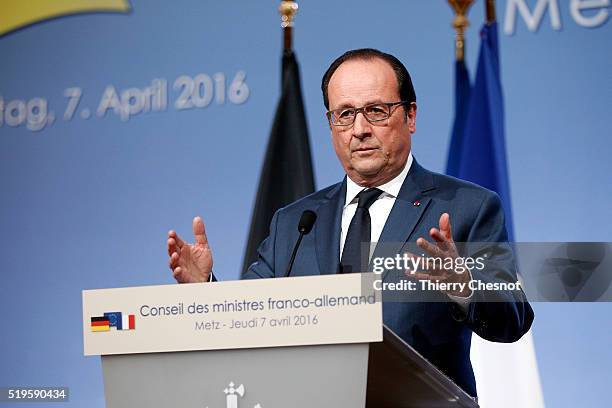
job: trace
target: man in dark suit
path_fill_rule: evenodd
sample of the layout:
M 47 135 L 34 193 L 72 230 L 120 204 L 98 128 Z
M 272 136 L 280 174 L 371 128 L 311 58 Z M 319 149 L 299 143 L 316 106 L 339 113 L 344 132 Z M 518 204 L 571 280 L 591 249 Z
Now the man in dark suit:
M 473 184 L 428 171 L 419 165 L 411 154 L 411 136 L 416 130 L 416 98 L 409 73 L 396 57 L 371 49 L 348 51 L 333 62 L 323 77 L 322 89 L 335 151 L 347 175 L 342 182 L 312 194 L 276 212 L 271 223 L 269 236 L 259 247 L 259 259 L 247 271 L 244 278 L 270 278 L 284 275 L 298 234 L 297 224 L 304 210 L 312 210 L 318 215 L 312 233 L 305 236 L 293 265 L 291 276 L 340 273 L 366 270 L 369 259 L 407 252 L 411 242 L 428 255 L 442 258 L 459 259 L 463 256 L 454 242 L 477 242 L 481 252 L 488 255 L 489 267 L 483 271 L 474 269 L 461 273 L 452 268 L 435 267 L 425 271 L 401 271 L 400 276 L 449 285 L 428 296 L 428 301 L 396 301 L 383 303 L 383 320 L 386 325 L 444 372 L 471 395 L 476 396 L 476 386 L 469 356 L 472 331 L 489 341 L 514 342 L 529 330 L 534 314 L 521 291 L 473 292 L 466 283 L 472 280 L 491 283 L 510 283 L 518 281 L 511 251 L 507 246 L 493 245 L 490 250 L 485 243 L 502 243 L 507 241 L 503 210 L 496 194 Z M 194 220 L 195 244 L 187 244 L 173 231 L 169 232 L 168 247 L 171 268 L 177 282 L 204 282 L 212 279 L 212 257 L 202 220 L 198 216 Z M 364 254 L 362 242 L 378 242 L 373 253 Z M 399 280 L 398 274 L 383 274 L 385 280 Z

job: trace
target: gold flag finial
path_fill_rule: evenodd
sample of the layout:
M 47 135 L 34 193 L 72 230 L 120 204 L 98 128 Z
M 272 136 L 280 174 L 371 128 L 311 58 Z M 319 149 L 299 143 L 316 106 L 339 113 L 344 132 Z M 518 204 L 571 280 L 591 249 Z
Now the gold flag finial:
M 456 30 L 455 51 L 456 60 L 461 61 L 465 58 L 465 39 L 464 35 L 465 31 L 469 25 L 469 21 L 466 15 L 475 0 L 447 0 L 455 12 L 455 17 L 453 21 L 453 26 Z
M 279 12 L 281 15 L 282 22 L 281 25 L 282 28 L 291 27 L 293 26 L 293 19 L 298 10 L 298 5 L 295 1 L 291 0 L 282 0 L 279 7 Z
M 279 12 L 281 15 L 281 27 L 283 28 L 284 38 L 284 50 L 290 50 L 292 47 L 292 31 L 294 23 L 293 22 L 294 17 L 298 10 L 298 5 L 295 1 L 291 0 L 282 0 L 279 7 Z

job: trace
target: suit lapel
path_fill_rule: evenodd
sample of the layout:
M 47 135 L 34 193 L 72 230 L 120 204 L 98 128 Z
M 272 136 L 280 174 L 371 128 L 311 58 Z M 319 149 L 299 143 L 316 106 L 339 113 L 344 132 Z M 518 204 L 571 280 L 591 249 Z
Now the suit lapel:
M 381 234 L 379 241 L 382 245 L 377 245 L 372 258 L 399 253 L 404 245 L 410 238 L 419 222 L 425 213 L 427 208 L 431 202 L 431 198 L 427 197 L 426 193 L 435 189 L 432 175 L 424 169 L 414 160 L 407 176 L 401 188 L 397 198 Z
M 421 167 L 414 158 L 409 172 L 401 188 L 397 198 L 381 234 L 379 242 L 384 244 L 384 249 L 377 245 L 372 258 L 379 256 L 388 256 L 390 250 L 398 254 L 409 239 L 432 201 L 426 194 L 436 188 L 431 173 Z M 318 218 L 314 228 L 315 245 L 320 274 L 333 274 L 338 273 L 339 263 L 339 254 L 342 214 L 346 196 L 346 176 L 345 179 L 329 192 L 316 210 Z
M 337 274 L 339 265 L 339 253 L 342 212 L 345 200 L 346 192 L 346 176 L 344 180 L 328 193 L 323 201 L 316 210 L 318 219 L 314 227 L 315 243 L 319 268 L 321 274 Z

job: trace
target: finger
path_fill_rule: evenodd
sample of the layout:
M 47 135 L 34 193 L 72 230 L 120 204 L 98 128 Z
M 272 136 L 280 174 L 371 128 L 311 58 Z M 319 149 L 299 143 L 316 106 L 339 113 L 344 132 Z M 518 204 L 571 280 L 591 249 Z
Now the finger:
M 412 277 L 416 279 L 421 279 L 425 278 L 429 280 L 439 279 L 445 277 L 447 273 L 443 270 L 438 269 L 434 268 L 428 268 L 427 265 L 423 265 L 423 267 L 410 271 L 406 271 L 406 275 Z
M 435 228 L 432 228 L 429 233 L 430 236 L 435 240 L 438 247 L 443 251 L 448 251 L 450 248 L 450 243 L 441 231 Z
M 450 215 L 447 213 L 443 213 L 440 218 L 439 223 L 440 230 L 447 240 L 452 241 L 452 232 L 450 219 Z
M 429 254 L 433 256 L 443 256 L 442 250 L 437 246 L 430 243 L 426 240 L 423 238 L 418 238 L 416 242 L 419 247 Z
M 171 255 L 169 263 L 170 264 L 170 268 L 174 270 L 178 265 L 179 259 L 180 258 L 178 254 L 178 253 L 175 252 Z
M 415 272 L 417 273 L 406 275 L 414 280 L 423 281 L 440 282 L 441 280 L 439 276 L 431 275 L 426 273 L 420 272 Z
M 407 274 L 413 274 L 417 269 L 421 258 L 410 252 L 405 252 L 406 257 L 410 258 L 410 262 L 408 263 L 408 267 L 405 272 Z
M 170 230 L 168 234 L 170 239 L 171 238 L 174 239 L 178 247 L 181 248 L 185 245 L 184 241 L 182 240 L 174 230 Z
M 436 241 L 441 243 L 447 241 L 446 238 L 440 230 L 436 228 L 432 228 L 429 232 L 430 237 Z
M 424 273 L 426 276 L 439 275 L 440 271 L 436 270 L 435 267 L 428 265 L 426 259 L 422 257 L 417 256 L 409 252 L 406 252 L 405 255 L 412 260 L 408 263 L 408 267 L 404 273 L 409 276 L 414 276 L 419 273 Z
M 196 216 L 193 221 L 193 231 L 195 238 L 196 243 L 202 245 L 207 246 L 208 242 L 205 230 L 205 226 L 201 217 Z
M 180 284 L 183 280 L 182 273 L 182 271 L 181 267 L 178 267 L 173 270 L 173 276 Z
M 180 253 L 180 250 L 177 244 L 176 245 L 176 240 L 173 238 L 169 238 L 167 241 L 168 255 L 171 256 L 172 256 L 173 253 Z

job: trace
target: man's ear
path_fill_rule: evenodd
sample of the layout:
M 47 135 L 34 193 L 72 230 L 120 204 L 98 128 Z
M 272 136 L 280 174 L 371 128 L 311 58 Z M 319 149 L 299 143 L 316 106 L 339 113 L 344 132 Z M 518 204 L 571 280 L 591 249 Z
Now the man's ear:
M 411 133 L 415 133 L 416 131 L 416 125 L 417 107 L 416 102 L 411 102 L 408 108 L 407 115 L 407 120 L 409 125 L 409 129 Z

